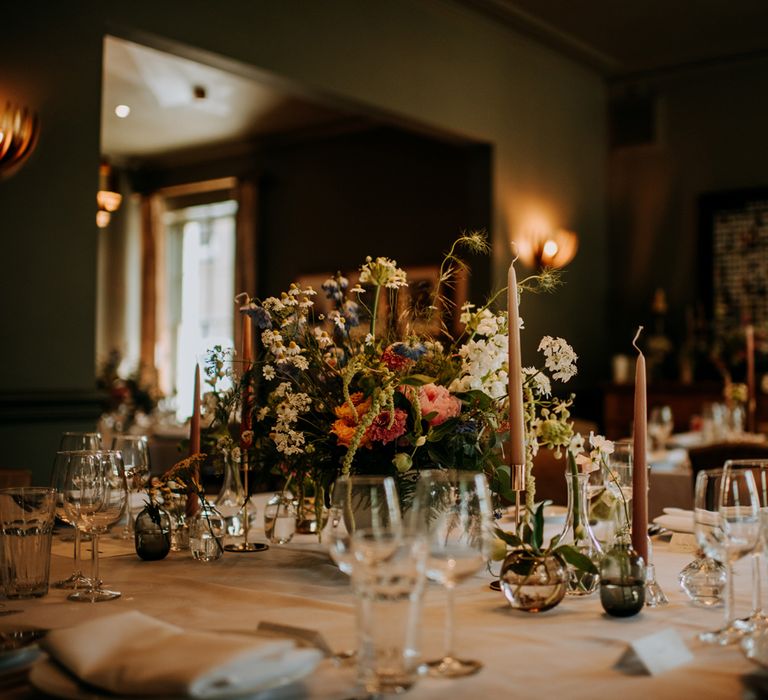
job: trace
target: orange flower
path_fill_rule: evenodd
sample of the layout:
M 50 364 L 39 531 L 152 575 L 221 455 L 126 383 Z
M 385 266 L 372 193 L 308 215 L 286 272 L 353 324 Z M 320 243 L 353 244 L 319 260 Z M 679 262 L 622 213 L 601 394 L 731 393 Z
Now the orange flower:
M 358 427 L 340 418 L 331 425 L 331 432 L 336 435 L 338 444 L 347 447 L 349 447 Z M 366 446 L 369 442 L 367 435 L 364 435 L 360 446 Z
M 352 408 L 347 401 L 340 406 L 334 408 L 334 412 L 337 417 L 349 423 L 356 424 L 357 421 L 370 410 L 373 398 L 369 397 L 363 401 L 363 392 L 354 392 L 350 397 L 355 407 L 357 416 L 353 411 Z

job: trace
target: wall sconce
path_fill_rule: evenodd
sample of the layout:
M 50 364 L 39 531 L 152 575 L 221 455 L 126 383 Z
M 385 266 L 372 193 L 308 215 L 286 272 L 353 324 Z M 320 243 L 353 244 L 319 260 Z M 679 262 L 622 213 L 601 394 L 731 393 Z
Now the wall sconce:
M 578 248 L 578 237 L 576 233 L 564 229 L 554 230 L 538 227 L 530 227 L 522 232 L 516 241 L 518 255 L 524 264 L 534 269 L 549 268 L 561 268 L 571 262 L 575 256 Z
M 8 102 L 0 113 L 0 179 L 9 177 L 21 167 L 36 147 L 39 135 L 39 121 L 37 115 L 26 108 L 19 107 Z
M 106 161 L 102 161 L 99 170 L 99 190 L 96 196 L 98 208 L 96 216 L 96 223 L 99 228 L 105 228 L 109 223 L 111 218 L 111 214 L 119 208 L 122 200 L 122 196 L 118 191 L 116 179 L 113 174 L 111 167 Z

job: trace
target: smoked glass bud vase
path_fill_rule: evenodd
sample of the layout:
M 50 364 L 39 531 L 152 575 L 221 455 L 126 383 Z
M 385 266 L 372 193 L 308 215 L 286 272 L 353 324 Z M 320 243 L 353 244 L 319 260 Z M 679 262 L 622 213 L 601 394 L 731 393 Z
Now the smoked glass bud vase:
M 138 513 L 135 520 L 134 535 L 136 553 L 142 559 L 148 561 L 161 560 L 167 556 L 171 547 L 171 520 L 169 514 L 157 504 L 149 503 Z
M 630 617 L 641 611 L 645 603 L 645 589 L 646 569 L 644 560 L 632 547 L 629 532 L 625 530 L 617 538 L 615 543 L 604 555 L 600 565 L 600 598 L 602 606 L 607 614 L 616 617 Z
M 591 560 L 595 567 L 599 568 L 603 552 L 590 525 L 588 517 L 588 488 L 589 475 L 584 473 L 574 473 L 569 471 L 565 474 L 568 491 L 568 509 L 565 522 L 565 527 L 555 546 L 569 545 Z M 569 577 L 567 595 L 574 596 L 582 596 L 592 594 L 597 590 L 599 583 L 599 574 L 586 571 L 579 571 L 569 564 Z

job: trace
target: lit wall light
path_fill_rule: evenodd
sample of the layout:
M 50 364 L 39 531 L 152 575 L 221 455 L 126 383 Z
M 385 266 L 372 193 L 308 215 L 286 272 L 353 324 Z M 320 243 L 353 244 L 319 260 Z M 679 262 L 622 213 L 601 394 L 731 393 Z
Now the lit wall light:
M 0 109 L 0 179 L 9 177 L 21 168 L 36 147 L 39 136 L 39 121 L 37 115 L 29 110 L 7 102 L 4 108 Z
M 116 179 L 109 164 L 105 161 L 101 162 L 99 170 L 99 190 L 97 193 L 96 198 L 98 209 L 96 217 L 96 223 L 99 228 L 105 228 L 109 223 L 111 218 L 111 214 L 119 208 L 122 200 L 122 196 L 118 191 Z
M 552 229 L 542 221 L 534 221 L 525 226 L 516 240 L 517 253 L 524 264 L 534 269 L 549 268 L 562 268 L 572 261 L 576 254 L 578 247 L 578 237 L 576 233 L 562 229 Z
M 126 118 L 130 115 L 131 110 L 130 106 L 124 104 L 120 104 L 116 106 L 114 111 L 116 116 L 121 119 Z

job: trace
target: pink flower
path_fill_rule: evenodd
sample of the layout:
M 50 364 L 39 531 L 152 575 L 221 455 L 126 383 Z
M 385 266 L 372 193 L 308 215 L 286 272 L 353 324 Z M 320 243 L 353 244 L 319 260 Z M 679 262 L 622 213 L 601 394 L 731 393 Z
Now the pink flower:
M 425 416 L 431 413 L 437 413 L 427 421 L 432 426 L 436 426 L 441 424 L 450 418 L 456 417 L 460 414 L 461 406 L 460 400 L 454 396 L 444 387 L 430 383 L 419 388 L 419 404 L 423 415 Z
M 407 413 L 400 408 L 396 408 L 394 419 L 390 428 L 390 411 L 386 410 L 379 413 L 366 431 L 366 437 L 372 441 L 377 441 L 385 444 L 394 441 L 406 432 L 406 427 Z

